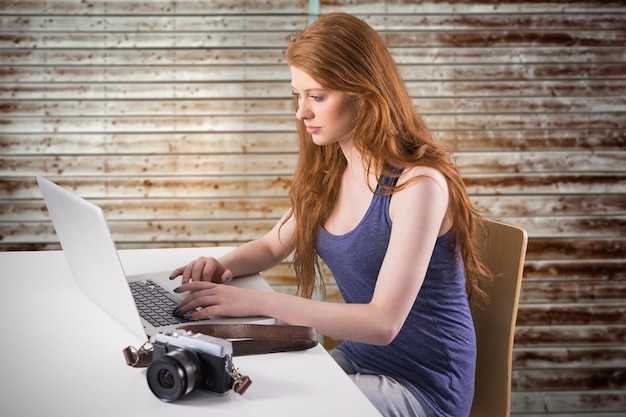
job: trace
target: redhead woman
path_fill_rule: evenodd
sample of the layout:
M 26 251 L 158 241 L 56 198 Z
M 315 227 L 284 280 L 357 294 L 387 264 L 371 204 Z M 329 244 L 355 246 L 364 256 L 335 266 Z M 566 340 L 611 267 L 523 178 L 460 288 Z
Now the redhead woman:
M 330 353 L 384 416 L 467 416 L 472 404 L 476 349 L 474 330 L 467 297 L 481 295 L 480 282 L 487 274 L 477 255 L 475 233 L 482 219 L 472 208 L 461 177 L 447 149 L 434 138 L 413 105 L 397 67 L 382 38 L 368 24 L 351 15 L 336 13 L 323 16 L 289 39 L 287 52 L 300 150 L 290 195 L 291 208 L 266 235 L 239 247 L 219 259 L 201 257 L 173 271 L 172 279 L 182 276 L 179 292 L 192 292 L 175 311 L 192 321 L 214 314 L 229 316 L 268 315 L 288 324 L 310 326 L 322 334 L 344 341 Z M 297 295 L 241 289 L 222 284 L 238 277 L 267 270 L 292 254 L 299 286 Z M 346 303 L 312 300 L 319 258 L 329 267 Z

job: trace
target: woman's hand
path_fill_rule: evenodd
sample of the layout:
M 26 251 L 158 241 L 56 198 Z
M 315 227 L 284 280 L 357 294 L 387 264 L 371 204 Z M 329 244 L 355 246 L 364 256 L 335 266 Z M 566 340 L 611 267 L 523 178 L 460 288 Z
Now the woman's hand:
M 175 311 L 175 315 L 183 316 L 188 321 L 199 320 L 214 315 L 219 315 L 231 317 L 243 317 L 260 315 L 255 300 L 259 296 L 261 292 L 232 286 L 203 281 L 194 281 L 174 289 L 178 293 L 190 292 L 191 294 L 180 303 Z
M 170 276 L 171 281 L 182 274 L 182 285 L 186 284 L 192 281 L 205 281 L 219 283 L 229 283 L 232 279 L 232 272 L 223 266 L 219 261 L 212 257 L 199 257 L 199 258 L 182 267 L 175 269 Z

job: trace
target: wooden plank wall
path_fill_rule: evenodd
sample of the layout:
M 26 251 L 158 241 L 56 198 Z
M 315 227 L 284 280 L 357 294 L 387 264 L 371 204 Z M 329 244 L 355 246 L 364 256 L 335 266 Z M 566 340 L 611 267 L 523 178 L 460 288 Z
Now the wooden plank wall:
M 441 140 L 452 145 L 474 201 L 485 215 L 526 227 L 530 237 L 514 351 L 512 414 L 527 416 L 622 416 L 626 411 L 626 50 L 626 3 L 622 1 L 493 0 L 401 1 L 336 0 L 310 4 L 306 1 L 86 1 L 71 0 L 45 1 L 0 1 L 0 250 L 51 249 L 59 248 L 34 181 L 35 174 L 44 174 L 104 207 L 120 248 L 231 245 L 262 235 L 287 208 L 286 196 L 297 154 L 288 73 L 284 58 L 285 36 L 308 23 L 308 10 L 346 11 L 364 18 L 383 34 L 398 61 L 419 109 Z M 286 263 L 265 274 L 277 291 L 294 292 L 294 276 Z M 340 299 L 331 277 L 327 277 L 329 299 Z

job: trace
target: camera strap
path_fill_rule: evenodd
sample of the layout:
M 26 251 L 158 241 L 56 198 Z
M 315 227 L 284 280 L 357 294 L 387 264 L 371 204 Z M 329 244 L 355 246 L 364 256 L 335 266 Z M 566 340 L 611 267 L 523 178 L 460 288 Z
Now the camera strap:
M 304 326 L 284 325 L 238 324 L 216 324 L 192 323 L 178 328 L 179 329 L 204 334 L 231 341 L 233 349 L 233 356 L 239 356 L 305 350 L 318 345 L 317 332 L 313 328 Z M 127 365 L 135 367 L 147 367 L 152 360 L 152 345 L 148 341 L 138 349 L 131 346 L 126 347 L 123 352 Z
M 313 328 L 304 326 L 284 325 L 238 324 L 214 324 L 196 323 L 182 326 L 178 329 L 200 333 L 231 341 L 233 348 L 233 356 L 240 356 L 271 353 L 311 349 L 318 344 L 317 333 Z

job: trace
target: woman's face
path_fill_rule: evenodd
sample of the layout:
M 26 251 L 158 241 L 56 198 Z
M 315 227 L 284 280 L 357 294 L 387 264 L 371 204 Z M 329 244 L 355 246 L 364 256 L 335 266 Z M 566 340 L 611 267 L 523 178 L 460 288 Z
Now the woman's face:
M 292 92 L 298 101 L 298 109 L 295 116 L 304 122 L 307 132 L 312 135 L 313 142 L 320 146 L 349 140 L 349 134 L 352 129 L 354 121 L 354 107 L 349 96 L 342 92 L 325 90 L 306 73 L 297 68 L 291 66 Z

